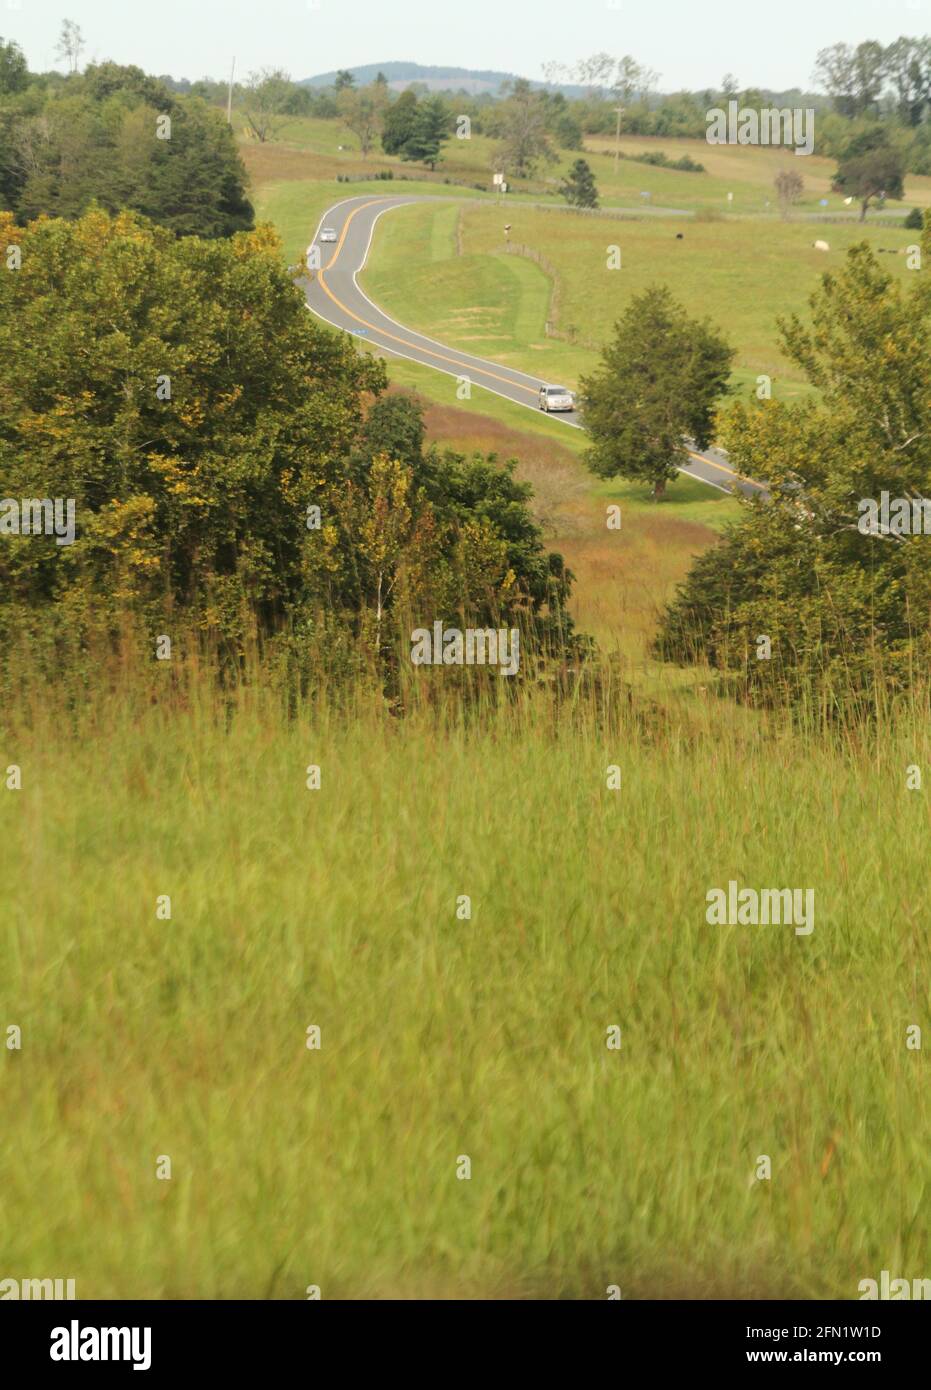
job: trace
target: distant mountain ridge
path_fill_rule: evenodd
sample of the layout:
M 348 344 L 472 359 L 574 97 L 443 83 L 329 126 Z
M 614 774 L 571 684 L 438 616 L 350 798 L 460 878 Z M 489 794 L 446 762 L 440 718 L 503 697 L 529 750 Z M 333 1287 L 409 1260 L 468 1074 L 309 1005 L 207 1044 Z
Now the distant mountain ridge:
M 373 81 L 379 72 L 383 73 L 391 89 L 402 90 L 413 82 L 421 82 L 432 91 L 465 91 L 473 95 L 485 93 L 497 94 L 505 83 L 516 79 L 516 74 L 490 70 L 477 70 L 453 66 L 425 65 L 413 62 L 387 62 L 350 67 L 357 86 L 363 86 Z M 331 86 L 336 78 L 336 70 L 300 80 L 299 85 L 314 87 Z M 581 87 L 555 87 L 557 85 L 531 81 L 531 86 L 538 87 L 551 85 L 556 89 L 564 91 L 567 95 L 582 91 Z
M 364 86 L 374 81 L 379 72 L 383 73 L 392 91 L 402 91 L 413 82 L 421 83 L 431 91 L 439 92 L 463 90 L 475 97 L 484 94 L 499 95 L 504 84 L 515 81 L 519 75 L 495 70 L 477 70 L 454 66 L 425 65 L 414 62 L 386 62 L 349 67 L 357 86 Z M 769 89 L 754 89 L 763 105 L 823 107 L 828 100 L 823 93 L 807 93 L 796 87 L 782 92 L 776 92 Z M 553 92 L 560 92 L 569 99 L 585 96 L 587 90 L 583 85 L 552 83 L 528 79 L 532 88 L 545 88 Z M 336 70 L 299 80 L 298 86 L 316 87 L 332 86 L 337 75 Z M 658 90 L 651 95 L 650 105 L 654 106 L 671 94 Z M 713 94 L 710 88 L 704 93 L 713 105 L 727 99 Z

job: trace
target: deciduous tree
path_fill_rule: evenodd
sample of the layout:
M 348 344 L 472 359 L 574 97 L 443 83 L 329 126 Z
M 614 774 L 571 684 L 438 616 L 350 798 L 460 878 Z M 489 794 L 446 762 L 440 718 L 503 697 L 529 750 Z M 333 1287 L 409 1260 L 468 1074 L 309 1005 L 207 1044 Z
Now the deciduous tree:
M 388 94 L 386 85 L 374 83 L 361 89 L 347 87 L 339 94 L 338 103 L 341 117 L 345 125 L 359 139 L 361 155 L 366 156 L 374 146 L 379 138 L 388 106 Z
M 510 94 L 495 114 L 495 124 L 500 137 L 500 163 L 505 171 L 517 177 L 530 177 L 541 163 L 553 163 L 557 159 L 548 134 L 546 103 L 541 94 L 533 91 L 526 80 L 519 79 L 514 83 Z
M 291 77 L 282 69 L 264 68 L 251 74 L 246 87 L 244 110 L 250 126 L 257 139 L 263 144 L 274 137 L 288 119 L 286 112 L 292 89 Z
M 775 177 L 774 185 L 783 219 L 788 219 L 791 209 L 800 199 L 804 190 L 804 181 L 801 175 L 795 170 L 780 170 Z
M 838 165 L 833 184 L 834 190 L 855 197 L 860 205 L 860 221 L 864 221 L 871 201 L 885 196 L 899 199 L 904 196 L 904 168 L 902 158 L 897 149 L 890 143 L 886 132 L 880 125 L 855 136 L 848 145 Z

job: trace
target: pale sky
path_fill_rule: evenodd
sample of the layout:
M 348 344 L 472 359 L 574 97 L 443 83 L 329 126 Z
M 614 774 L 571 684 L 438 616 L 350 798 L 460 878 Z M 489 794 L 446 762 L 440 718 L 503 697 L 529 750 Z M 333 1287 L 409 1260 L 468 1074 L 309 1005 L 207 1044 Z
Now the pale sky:
M 340 67 L 398 60 L 508 71 L 542 81 L 542 64 L 553 59 L 569 63 L 603 49 L 619 57 L 626 53 L 660 72 L 659 90 L 713 87 L 730 71 L 741 85 L 778 89 L 809 86 L 816 52 L 829 44 L 875 38 L 886 44 L 901 34 L 918 36 L 931 31 L 931 0 L 697 0 L 0 0 L 0 36 L 20 42 L 33 71 L 58 66 L 53 53 L 63 17 L 81 25 L 87 46 L 81 62 L 108 59 L 179 77 L 225 77 L 235 56 L 238 77 L 261 67 L 284 67 L 296 80 Z

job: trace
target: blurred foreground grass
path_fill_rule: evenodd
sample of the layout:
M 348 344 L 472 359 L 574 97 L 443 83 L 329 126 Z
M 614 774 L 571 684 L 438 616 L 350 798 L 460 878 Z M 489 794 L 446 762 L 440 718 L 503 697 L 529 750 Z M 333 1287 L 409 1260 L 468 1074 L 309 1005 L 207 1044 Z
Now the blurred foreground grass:
M 0 769 L 22 767 L 22 791 L 0 788 L 0 1035 L 19 1025 L 23 1048 L 1 1051 L 0 1204 L 4 1277 L 76 1277 L 78 1297 L 301 1297 L 312 1283 L 327 1297 L 599 1297 L 617 1283 L 626 1297 L 857 1296 L 857 1281 L 884 1268 L 907 1278 L 928 1275 L 929 1087 L 923 1052 L 906 1050 L 906 1028 L 929 1023 L 926 792 L 905 790 L 906 766 L 930 763 L 926 720 L 912 716 L 871 744 L 811 737 L 745 721 L 730 734 L 717 714 L 601 720 L 594 709 L 555 719 L 538 697 L 479 722 L 359 713 L 350 721 L 307 710 L 288 720 L 257 696 L 222 706 L 203 693 L 186 703 L 96 699 L 66 720 L 51 701 L 24 724 L 0 713 Z M 705 892 L 733 879 L 746 886 L 815 888 L 815 929 L 707 926 Z M 772 1158 L 772 1181 L 753 1180 L 759 1155 Z M 156 919 L 157 896 L 171 895 L 171 921 Z M 321 789 L 306 788 L 307 765 L 321 766 Z M 608 765 L 621 767 L 621 790 L 606 789 Z M 155 1179 L 160 1155 L 171 1157 L 171 1181 Z M 459 895 L 471 896 L 471 921 L 456 918 Z M 609 1026 L 623 1030 L 619 1052 L 605 1046 Z M 309 1025 L 321 1028 L 320 1050 L 305 1046 Z M 471 1159 L 471 1180 L 456 1179 L 461 1155 Z

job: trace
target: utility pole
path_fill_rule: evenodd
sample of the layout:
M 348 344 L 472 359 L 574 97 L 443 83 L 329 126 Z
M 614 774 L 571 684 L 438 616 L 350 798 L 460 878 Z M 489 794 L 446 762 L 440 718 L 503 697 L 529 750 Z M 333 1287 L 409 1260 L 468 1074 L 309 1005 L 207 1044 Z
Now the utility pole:
M 619 146 L 621 127 L 621 119 L 624 109 L 622 106 L 615 108 L 617 114 L 616 137 L 615 155 L 614 162 L 615 174 L 617 173 L 619 154 Z
M 235 57 L 233 57 L 228 88 L 227 121 L 231 126 L 232 116 L 232 105 L 233 83 L 233 77 L 235 69 Z

